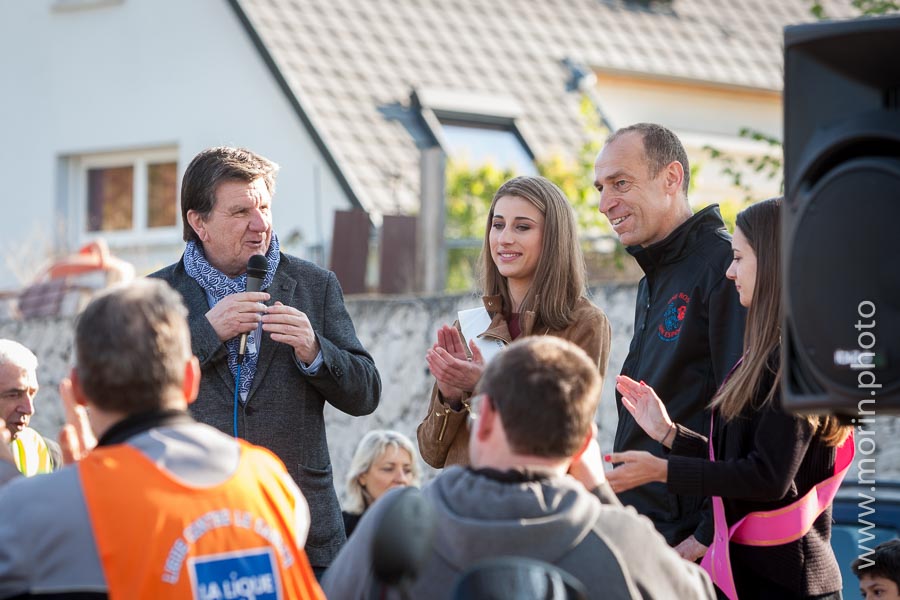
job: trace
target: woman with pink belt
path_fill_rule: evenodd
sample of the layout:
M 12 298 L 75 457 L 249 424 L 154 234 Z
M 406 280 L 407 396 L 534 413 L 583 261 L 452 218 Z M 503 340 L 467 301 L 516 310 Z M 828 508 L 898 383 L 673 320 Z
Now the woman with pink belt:
M 831 501 L 852 457 L 851 427 L 842 427 L 834 417 L 797 416 L 782 409 L 779 390 L 782 376 L 780 353 L 781 318 L 780 237 L 779 225 L 781 198 L 756 203 L 738 214 L 733 241 L 733 261 L 725 275 L 735 283 L 742 305 L 748 308 L 743 355 L 711 403 L 713 417 L 711 440 L 670 421 L 664 406 L 652 388 L 623 376 L 616 379 L 625 406 L 647 434 L 672 450 L 666 460 L 638 450 L 609 455 L 606 460 L 618 465 L 607 477 L 617 492 L 655 481 L 664 482 L 672 493 L 712 497 L 717 532 L 703 563 L 719 589 L 720 596 L 732 599 L 840 598 L 841 576 L 831 546 Z

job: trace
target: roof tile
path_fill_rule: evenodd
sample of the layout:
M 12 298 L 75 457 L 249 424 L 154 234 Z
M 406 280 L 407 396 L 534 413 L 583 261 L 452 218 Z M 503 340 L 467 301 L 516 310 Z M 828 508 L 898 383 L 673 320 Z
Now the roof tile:
M 778 90 L 782 83 L 781 29 L 785 24 L 812 20 L 808 0 L 746 0 L 738 3 L 713 0 L 678 0 L 643 3 L 623 0 L 272 0 L 237 0 L 343 171 L 363 206 L 377 214 L 416 210 L 419 172 L 416 140 L 401 122 L 390 116 L 408 105 L 412 87 L 430 87 L 513 97 L 521 103 L 520 128 L 537 155 L 562 151 L 573 153 L 584 136 L 577 95 L 564 91 L 569 74 L 559 61 L 568 57 L 597 69 L 631 71 L 651 76 L 684 78 L 725 85 Z M 829 14 L 848 17 L 849 9 L 833 0 L 825 3 Z

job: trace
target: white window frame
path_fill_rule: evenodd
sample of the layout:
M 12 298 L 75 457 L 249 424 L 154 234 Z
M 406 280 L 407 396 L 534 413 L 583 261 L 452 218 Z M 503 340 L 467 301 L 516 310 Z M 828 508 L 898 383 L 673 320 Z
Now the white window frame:
M 531 173 L 518 171 L 518 175 L 539 175 L 535 154 L 521 133 L 516 124 L 515 120 L 495 119 L 481 115 L 462 115 L 458 113 L 434 113 L 441 128 L 439 142 L 448 158 L 453 156 L 450 146 L 444 133 L 444 127 L 451 126 L 483 131 L 495 131 L 510 135 L 518 144 L 524 156 L 532 167 Z M 513 165 L 497 165 L 503 168 L 511 168 Z M 514 172 L 519 170 L 514 168 Z
M 176 206 L 176 220 L 174 226 L 148 228 L 147 223 L 148 193 L 147 184 L 148 164 L 174 162 L 178 171 L 178 149 L 173 147 L 78 155 L 70 158 L 70 199 L 69 212 L 78 246 L 103 237 L 111 247 L 171 243 L 181 241 L 182 225 L 180 209 Z M 88 203 L 88 180 L 87 173 L 92 168 L 133 167 L 132 209 L 133 221 L 131 229 L 114 231 L 89 231 L 87 215 Z M 180 195 L 180 177 L 176 177 L 176 204 Z
M 450 90 L 422 88 L 414 90 L 411 95 L 411 105 L 417 108 L 431 136 L 442 149 L 445 155 L 450 156 L 450 148 L 443 133 L 444 124 L 449 124 L 472 128 L 497 130 L 509 133 L 517 140 L 537 171 L 536 156 L 530 144 L 518 126 L 517 120 L 524 112 L 518 101 L 509 96 L 466 93 Z
M 54 12 L 71 12 L 85 10 L 95 9 L 123 4 L 125 0 L 54 0 L 51 9 Z

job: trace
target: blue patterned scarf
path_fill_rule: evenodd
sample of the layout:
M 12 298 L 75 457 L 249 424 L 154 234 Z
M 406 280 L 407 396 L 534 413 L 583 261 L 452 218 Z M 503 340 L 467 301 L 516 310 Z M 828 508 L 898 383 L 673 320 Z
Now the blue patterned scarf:
M 211 302 L 210 308 L 229 295 L 246 291 L 247 277 L 245 273 L 235 278 L 229 277 L 211 265 L 206 258 L 202 246 L 194 241 L 189 241 L 184 252 L 183 262 L 186 272 L 203 288 Z M 241 401 L 245 403 L 256 372 L 259 348 L 262 333 L 261 326 L 248 334 L 248 340 L 241 372 L 240 391 Z M 266 256 L 268 265 L 267 273 L 260 290 L 266 290 L 271 284 L 280 261 L 280 248 L 278 239 L 274 232 Z M 225 343 L 228 353 L 228 362 L 232 377 L 236 377 L 240 335 L 229 340 Z

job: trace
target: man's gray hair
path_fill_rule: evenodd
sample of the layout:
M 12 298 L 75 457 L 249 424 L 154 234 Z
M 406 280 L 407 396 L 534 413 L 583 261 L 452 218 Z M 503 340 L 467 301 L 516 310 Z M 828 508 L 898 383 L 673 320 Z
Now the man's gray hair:
M 0 339 L 0 366 L 11 364 L 15 365 L 30 372 L 36 372 L 38 364 L 37 358 L 32 351 L 20 343 L 10 339 Z

